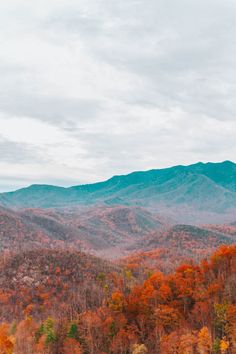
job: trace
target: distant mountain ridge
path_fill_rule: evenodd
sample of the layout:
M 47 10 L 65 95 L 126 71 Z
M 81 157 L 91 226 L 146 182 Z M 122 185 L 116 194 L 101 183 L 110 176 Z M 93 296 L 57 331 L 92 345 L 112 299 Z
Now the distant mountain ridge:
M 83 206 L 92 205 L 125 205 L 130 206 L 134 205 L 147 207 L 157 209 L 162 208 L 185 207 L 189 207 L 195 210 L 218 213 L 224 213 L 227 211 L 236 209 L 236 164 L 230 161 L 225 161 L 220 163 L 198 163 L 187 166 L 176 166 L 164 169 L 159 169 L 141 172 L 134 172 L 128 175 L 114 176 L 106 181 L 92 184 L 75 186 L 67 188 L 45 185 L 35 185 L 12 192 L 4 193 L 0 193 L 0 204 L 7 207 L 47 208 L 72 206 L 79 205 Z

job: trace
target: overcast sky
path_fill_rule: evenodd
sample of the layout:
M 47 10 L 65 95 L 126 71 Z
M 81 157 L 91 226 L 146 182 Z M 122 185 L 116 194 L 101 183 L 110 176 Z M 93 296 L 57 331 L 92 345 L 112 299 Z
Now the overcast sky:
M 0 191 L 11 190 L 34 183 L 46 183 L 66 186 L 102 180 L 116 174 L 123 174 L 136 170 L 143 170 L 204 161 L 236 160 L 236 4 L 234 0 L 40 0 L 0 0 Z

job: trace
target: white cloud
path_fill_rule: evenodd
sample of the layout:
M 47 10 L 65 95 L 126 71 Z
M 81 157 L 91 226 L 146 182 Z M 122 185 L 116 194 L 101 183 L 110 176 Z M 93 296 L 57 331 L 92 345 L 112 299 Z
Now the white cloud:
M 138 170 L 199 161 L 236 159 L 234 139 L 236 128 L 236 69 L 235 59 L 236 5 L 234 1 L 206 0 L 192 1 L 182 0 L 175 2 L 168 0 L 129 0 L 125 1 L 105 0 L 43 0 L 36 2 L 29 0 L 10 0 L 0 2 L 0 149 L 0 188 L 7 188 L 7 179 L 12 180 L 8 188 L 35 182 L 68 184 L 101 180 L 115 174 Z

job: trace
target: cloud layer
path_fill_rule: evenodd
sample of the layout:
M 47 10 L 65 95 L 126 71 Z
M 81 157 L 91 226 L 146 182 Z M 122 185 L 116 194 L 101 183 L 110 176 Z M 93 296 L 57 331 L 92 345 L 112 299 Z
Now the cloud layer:
M 176 2 L 168 0 L 128 0 L 124 1 L 106 0 L 68 0 L 52 1 L 11 0 L 0 4 L 0 186 L 0 190 L 9 190 L 33 183 L 50 183 L 67 185 L 98 181 L 114 175 L 139 170 L 203 161 L 236 160 L 235 134 L 236 130 L 236 65 L 235 61 L 236 1 L 204 0 L 193 1 L 183 0 Z

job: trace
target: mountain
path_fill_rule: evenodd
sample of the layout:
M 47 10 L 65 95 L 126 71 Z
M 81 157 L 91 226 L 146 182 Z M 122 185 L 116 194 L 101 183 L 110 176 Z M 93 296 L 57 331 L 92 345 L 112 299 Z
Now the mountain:
M 12 192 L 4 193 L 0 194 L 0 204 L 7 207 L 44 208 L 76 206 L 103 205 L 113 205 L 142 206 L 159 212 L 169 210 L 175 215 L 178 222 L 190 222 L 194 220 L 197 222 L 227 222 L 234 221 L 233 217 L 236 209 L 236 164 L 230 161 L 226 161 L 221 163 L 199 163 L 188 166 L 177 166 L 165 169 L 153 170 L 142 172 L 136 172 L 122 176 L 115 176 L 106 181 L 93 184 L 76 186 L 68 188 L 58 187 L 46 185 L 35 185 Z M 183 216 L 182 210 L 187 210 Z M 220 215 L 224 215 L 223 219 Z M 207 217 L 204 216 L 208 213 Z
M 120 242 L 126 242 L 129 240 L 134 240 L 153 230 L 164 228 L 164 223 L 160 219 L 143 208 L 138 207 L 110 206 L 108 207 L 97 207 L 87 210 L 80 214 L 80 223 L 74 221 L 80 231 L 81 229 L 91 235 L 96 235 L 97 243 L 102 247 L 105 240 L 106 245 L 118 244 Z
M 12 251 L 16 252 L 24 250 L 38 249 L 43 247 L 53 249 L 59 249 L 68 248 L 76 250 L 82 250 L 102 255 L 107 254 L 111 259 L 112 253 L 116 258 L 121 252 L 121 250 L 136 243 L 138 239 L 152 231 L 165 228 L 165 223 L 159 217 L 140 207 L 107 206 L 105 207 L 95 207 L 83 209 L 74 208 L 71 210 L 29 209 L 12 210 L 0 207 L 0 251 Z
M 170 260 L 170 254 L 180 257 L 187 257 L 200 260 L 205 256 L 207 256 L 211 253 L 213 249 L 222 245 L 232 244 L 236 242 L 236 232 L 227 226 L 220 228 L 214 225 L 210 225 L 199 227 L 181 224 L 183 225 L 176 225 L 166 229 L 167 230 L 153 231 L 151 232 L 142 239 L 137 242 L 136 246 L 138 251 L 142 250 L 147 251 L 158 249 L 166 249 L 170 251 L 168 257 Z
M 176 256 L 185 256 L 200 259 L 203 255 L 207 255 L 220 244 L 233 244 L 236 240 L 236 229 L 231 225 L 209 225 L 199 226 L 172 224 L 165 219 L 141 207 L 127 206 L 104 206 L 94 207 L 87 208 L 47 209 L 29 209 L 11 210 L 4 208 L 0 208 L 0 252 L 12 252 L 17 253 L 40 249 L 63 250 L 67 249 L 77 251 L 82 251 L 109 259 L 115 259 L 126 256 L 136 251 L 146 251 L 158 249 L 168 249 Z

